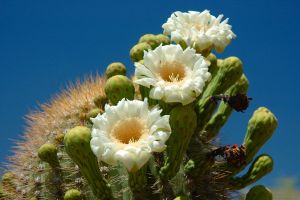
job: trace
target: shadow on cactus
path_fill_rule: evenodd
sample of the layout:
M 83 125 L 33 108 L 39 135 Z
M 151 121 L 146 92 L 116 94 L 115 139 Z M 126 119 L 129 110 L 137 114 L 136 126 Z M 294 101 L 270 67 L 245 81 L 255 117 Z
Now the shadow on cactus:
M 54 199 L 101 199 L 105 200 L 130 199 L 200 199 L 204 200 L 219 199 L 232 199 L 240 196 L 238 191 L 261 179 L 273 169 L 273 160 L 268 154 L 256 155 L 259 150 L 271 137 L 277 126 L 277 119 L 269 109 L 262 107 L 257 109 L 249 121 L 244 141 L 217 147 L 213 142 L 233 111 L 245 112 L 252 99 L 246 95 L 249 83 L 243 71 L 243 65 L 238 57 L 219 59 L 211 51 L 222 52 L 235 36 L 226 20 L 222 21 L 222 17 L 214 17 L 206 10 L 202 12 L 174 12 L 163 26 L 163 34 L 147 34 L 141 37 L 130 51 L 130 57 L 135 66 L 135 74 L 131 79 L 126 76 L 126 68 L 124 64 L 117 62 L 108 65 L 105 76 L 90 77 L 68 88 L 49 103 L 41 106 L 41 110 L 28 115 L 28 126 L 22 140 L 16 143 L 14 155 L 9 158 L 5 173 L 2 178 L 0 190 L 0 199 L 29 199 L 33 200 Z M 271 191 L 263 186 L 254 186 L 247 195 L 246 200 L 263 199 L 272 199 Z M 247 166 L 250 166 L 246 174 L 238 176 Z

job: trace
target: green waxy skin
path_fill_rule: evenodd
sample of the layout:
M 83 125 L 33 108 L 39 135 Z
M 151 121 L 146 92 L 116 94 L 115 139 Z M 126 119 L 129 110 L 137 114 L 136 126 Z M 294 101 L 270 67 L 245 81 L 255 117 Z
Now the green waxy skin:
M 275 116 L 271 111 L 264 107 L 259 107 L 253 114 L 253 115 L 249 121 L 248 125 L 247 132 L 244 139 L 244 145 L 246 149 L 246 162 L 249 163 L 262 146 L 266 143 L 268 139 L 270 139 L 276 128 L 278 123 L 276 118 Z
M 171 135 L 167 142 L 166 156 L 164 165 L 161 169 L 160 172 L 161 179 L 165 180 L 169 180 L 175 176 L 179 169 L 182 161 L 187 149 L 191 138 L 195 131 L 196 127 L 196 123 L 197 117 L 195 112 L 191 106 L 176 106 L 170 113 L 170 123 L 172 131 Z
M 219 131 L 227 121 L 229 118 L 233 110 L 232 107 L 227 104 L 228 103 L 221 102 L 216 113 L 215 113 L 206 125 L 205 124 L 204 130 L 202 134 L 202 138 L 204 138 L 208 141 L 216 137 L 219 132 Z M 245 75 L 242 75 L 238 81 L 232 86 L 227 90 L 225 94 L 230 96 L 235 95 L 239 93 L 242 94 L 246 94 L 248 89 L 249 83 Z
M 138 170 L 139 171 L 132 172 L 128 172 L 128 184 L 133 194 L 133 199 L 138 200 L 150 198 L 149 197 L 147 193 L 147 179 L 146 175 L 147 165 L 145 165 L 145 166 Z
M 110 187 L 106 181 L 102 176 L 99 169 L 97 159 L 90 148 L 91 132 L 89 128 L 81 126 L 77 126 L 67 132 L 64 139 L 65 149 L 68 154 L 72 159 L 78 166 L 83 176 L 84 176 L 92 190 L 94 195 L 98 198 L 104 200 L 109 200 L 113 199 Z
M 253 162 L 248 171 L 246 174 L 240 177 L 233 177 L 230 182 L 230 186 L 229 186 L 231 189 L 238 190 L 248 186 L 249 185 L 257 181 L 267 174 L 271 172 L 273 168 L 273 159 L 268 155 L 265 154 L 258 156 Z
M 82 200 L 83 198 L 81 192 L 75 189 L 71 189 L 67 191 L 64 196 L 64 200 Z
M 108 79 L 108 80 L 105 85 L 105 91 L 106 95 L 112 104 L 116 105 L 118 102 L 124 98 L 128 99 L 129 100 L 133 100 L 134 98 L 134 94 L 135 90 L 132 81 L 127 78 L 126 76 L 120 75 L 116 75 Z
M 248 192 L 246 196 L 245 200 L 272 200 L 273 198 L 272 192 L 270 191 L 271 190 L 262 185 L 258 185 L 253 187 L 248 191 Z
M 39 158 L 43 161 L 48 163 L 51 167 L 55 168 L 59 166 L 59 163 L 57 155 L 57 147 L 55 145 L 48 143 L 46 143 L 39 148 L 38 153 Z
M 106 78 L 108 79 L 113 76 L 118 75 L 122 75 L 126 76 L 126 68 L 124 64 L 119 62 L 116 62 L 109 64 L 106 70 L 105 75 L 106 73 Z
M 141 43 L 139 43 L 132 47 L 132 49 L 130 51 L 130 57 L 133 62 L 137 62 L 141 60 L 143 60 L 144 52 L 145 51 L 149 50 L 150 48 L 151 50 L 151 45 L 147 44 L 149 43 L 143 42 Z

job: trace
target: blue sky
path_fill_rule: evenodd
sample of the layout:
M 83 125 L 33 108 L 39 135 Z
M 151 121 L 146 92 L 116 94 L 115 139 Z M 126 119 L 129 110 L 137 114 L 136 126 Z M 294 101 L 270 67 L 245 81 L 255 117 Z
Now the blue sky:
M 300 86 L 299 67 L 300 23 L 298 13 L 300 6 L 300 2 L 296 0 L 276 1 L 267 0 L 263 1 L 259 0 L 246 1 L 228 0 L 220 1 L 216 0 L 158 1 L 133 0 L 129 1 L 66 1 L 0 0 L 0 89 L 1 93 L 0 104 L 0 162 L 5 161 L 5 157 L 10 154 L 14 139 L 18 139 L 25 127 L 24 116 L 30 111 L 38 108 L 37 104 L 47 102 L 71 81 L 89 74 L 103 73 L 107 65 L 114 61 L 124 62 L 132 74 L 134 69 L 128 55 L 130 49 L 137 41 L 140 36 L 147 33 L 162 33 L 161 26 L 174 11 L 202 10 L 209 9 L 213 15 L 223 14 L 231 19 L 229 21 L 238 37 L 227 48 L 223 54 L 216 54 L 220 59 L 233 55 L 238 57 L 244 62 L 244 70 L 250 81 L 249 95 L 254 99 L 246 113 L 235 113 L 221 133 L 221 140 L 224 144 L 231 143 L 241 143 L 247 126 L 247 122 L 255 109 L 260 106 L 266 106 L 274 112 L 279 120 L 279 127 L 271 140 L 262 148 L 261 153 L 267 153 L 273 156 L 275 162 L 274 171 L 259 182 L 274 187 L 278 178 L 286 176 L 300 177 L 299 167 L 300 161 L 299 151 L 300 141 L 299 125 L 300 121 L 299 109 L 300 97 L 298 86 Z

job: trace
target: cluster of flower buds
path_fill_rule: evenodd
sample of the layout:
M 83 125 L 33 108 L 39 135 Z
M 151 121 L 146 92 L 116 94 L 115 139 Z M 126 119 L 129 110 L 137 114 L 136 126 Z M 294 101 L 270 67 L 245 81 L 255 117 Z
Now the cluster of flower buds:
M 236 36 L 231 29 L 227 19 L 222 21 L 223 15 L 215 17 L 207 10 L 202 12 L 174 12 L 162 26 L 163 34 L 147 34 L 141 37 L 130 51 L 130 58 L 134 62 L 135 70 L 133 78 L 129 78 L 125 64 L 118 62 L 109 64 L 103 77 L 91 78 L 69 89 L 50 103 L 42 107 L 43 111 L 34 113 L 27 118 L 31 120 L 23 141 L 17 144 L 15 155 L 11 157 L 10 172 L 4 175 L 0 187 L 0 200 L 15 199 L 28 199 L 32 200 L 53 199 L 75 200 L 80 199 L 118 200 L 165 199 L 189 199 L 194 200 L 231 199 L 231 193 L 246 187 L 264 176 L 272 170 L 274 160 L 268 155 L 254 156 L 272 135 L 277 125 L 277 118 L 266 108 L 259 108 L 250 120 L 243 145 L 237 145 L 217 147 L 211 142 L 219 134 L 222 127 L 228 120 L 233 110 L 244 112 L 252 99 L 246 95 L 249 83 L 243 71 L 243 65 L 240 59 L 234 56 L 219 60 L 212 52 L 222 53 Z M 251 189 L 246 200 L 254 200 L 258 193 L 270 197 L 270 191 L 263 187 Z M 252 165 L 244 176 L 236 177 L 248 164 Z M 222 161 L 217 163 L 217 157 L 221 157 Z M 229 172 L 220 178 L 224 171 Z

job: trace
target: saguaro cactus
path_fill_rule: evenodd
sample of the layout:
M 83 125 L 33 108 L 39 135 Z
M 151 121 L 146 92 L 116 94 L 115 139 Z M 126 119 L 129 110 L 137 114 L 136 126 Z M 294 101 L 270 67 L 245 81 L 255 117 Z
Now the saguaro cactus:
M 221 22 L 222 17 L 214 17 L 206 10 L 202 12 L 174 13 L 163 26 L 163 34 L 147 34 L 141 37 L 130 51 L 130 57 L 136 67 L 133 79 L 127 78 L 125 65 L 119 62 L 109 64 L 103 77 L 89 78 L 85 81 L 69 88 L 49 103 L 42 106 L 40 111 L 27 116 L 30 122 L 24 136 L 24 140 L 17 143 L 14 155 L 10 157 L 6 172 L 2 177 L 0 187 L 0 200 L 14 199 L 49 200 L 63 199 L 67 200 L 90 199 L 116 200 L 143 199 L 199 199 L 203 200 L 220 199 L 230 199 L 242 189 L 259 180 L 273 169 L 273 159 L 268 154 L 256 155 L 261 148 L 271 137 L 277 126 L 277 118 L 268 108 L 261 107 L 256 110 L 249 121 L 244 141 L 237 141 L 238 144 L 222 144 L 216 145 L 213 141 L 227 122 L 232 112 L 246 112 L 252 98 L 247 96 L 249 82 L 243 71 L 242 61 L 237 57 L 232 56 L 224 59 L 217 58 L 211 51 L 222 52 L 235 36 L 226 20 Z M 272 199 L 271 191 L 263 186 L 255 186 L 247 193 L 246 200 Z M 243 176 L 236 175 L 249 165 L 249 169 Z

